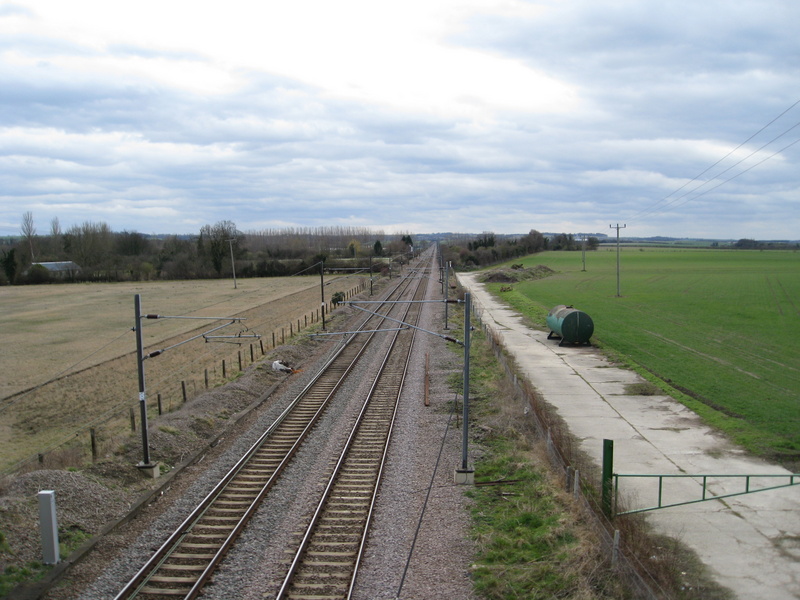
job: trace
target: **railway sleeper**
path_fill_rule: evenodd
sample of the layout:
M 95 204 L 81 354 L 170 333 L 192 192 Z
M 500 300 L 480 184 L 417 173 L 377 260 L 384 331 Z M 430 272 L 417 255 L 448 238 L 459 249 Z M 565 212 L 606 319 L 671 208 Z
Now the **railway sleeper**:
M 212 553 L 181 553 L 175 552 L 170 555 L 170 559 L 183 560 L 195 560 L 208 561 L 212 560 L 216 555 Z
M 317 583 L 312 581 L 306 582 L 293 582 L 292 589 L 289 596 L 291 598 L 307 600 L 316 598 L 327 600 L 331 598 L 340 598 L 343 591 L 343 584 L 337 585 L 325 582 L 321 583 Z M 308 596 L 309 593 L 315 593 L 315 596 Z
M 263 483 L 260 485 L 255 485 L 248 489 L 240 489 L 226 490 L 224 491 L 216 497 L 213 503 L 215 505 L 224 506 L 228 504 L 232 504 L 239 505 L 251 501 L 263 487 Z
M 251 494 L 259 490 L 263 487 L 263 481 L 249 482 L 251 481 L 238 481 L 238 480 L 228 484 L 218 497 L 222 498 L 226 496 L 238 496 Z
M 185 549 L 210 550 L 216 552 L 220 548 L 220 544 L 214 544 L 194 542 L 182 542 L 178 548 Z
M 350 575 L 339 572 L 322 571 L 310 572 L 304 570 L 297 573 L 293 581 L 295 585 L 303 585 L 319 581 L 332 580 L 336 582 L 349 584 Z
M 168 571 L 186 571 L 190 572 L 194 571 L 198 571 L 202 572 L 207 566 L 203 564 L 194 564 L 188 565 L 178 564 L 164 563 L 159 566 L 159 571 L 163 570 Z
M 317 535 L 321 534 L 334 535 L 341 535 L 360 534 L 363 530 L 363 524 L 354 524 L 328 523 L 324 524 L 320 523 L 317 529 Z
M 232 522 L 238 522 L 240 519 L 240 517 L 236 515 L 221 515 L 205 513 L 207 514 L 203 517 L 209 521 Z
M 261 471 L 268 471 L 272 472 L 277 469 L 277 468 L 284 459 L 284 455 L 281 454 L 274 457 L 262 457 L 251 461 L 251 465 Z
M 328 501 L 328 508 L 336 510 L 362 510 L 369 505 L 369 497 L 356 498 L 333 495 Z
M 338 489 L 333 491 L 332 498 L 333 500 L 341 502 L 350 502 L 362 504 L 369 502 L 372 494 L 370 490 L 361 488 L 355 489 L 347 488 L 349 489 Z
M 143 594 L 149 595 L 160 596 L 165 596 L 185 597 L 188 592 L 189 588 L 185 587 L 180 589 L 165 589 L 146 586 L 141 589 Z
M 337 477 L 337 480 L 342 480 L 355 479 L 359 480 L 370 479 L 374 479 L 374 469 L 362 469 L 346 468 L 348 469 L 343 469 Z
M 351 539 L 344 541 L 335 540 L 325 541 L 315 539 L 313 548 L 320 551 L 340 552 L 346 550 L 351 553 L 357 552 L 360 543 L 360 539 L 356 539 L 356 534 L 349 535 Z
M 345 497 L 333 497 L 328 500 L 329 509 L 338 510 L 348 510 L 352 511 L 357 510 L 362 510 L 369 505 L 369 498 L 361 498 L 361 499 Z
M 187 585 L 192 585 L 196 583 L 197 579 L 192 577 L 176 577 L 155 575 L 149 579 L 149 583 L 171 584 L 178 585 L 182 584 Z
M 367 463 L 372 464 L 375 460 L 375 455 L 380 455 L 383 453 L 374 449 L 367 451 L 359 449 L 352 449 L 347 459 L 347 462 L 356 464 Z
M 192 531 L 196 535 L 203 535 L 214 536 L 218 532 L 222 531 L 227 532 L 231 530 L 230 525 L 226 524 L 222 525 L 212 524 L 204 522 L 195 524 Z
M 227 535 L 216 536 L 190 535 L 181 543 L 181 547 L 203 549 L 212 551 L 216 553 L 222 545 L 227 537 Z
M 252 471 L 254 472 L 242 473 L 237 474 L 237 482 L 242 482 L 246 483 L 251 482 L 259 482 L 264 481 L 268 478 L 269 474 L 261 471 Z
M 354 465 L 349 458 L 347 464 L 343 465 L 338 474 L 337 473 L 337 478 L 344 474 L 355 473 L 355 474 L 362 473 L 374 473 L 377 467 L 378 462 L 377 458 L 359 458 Z

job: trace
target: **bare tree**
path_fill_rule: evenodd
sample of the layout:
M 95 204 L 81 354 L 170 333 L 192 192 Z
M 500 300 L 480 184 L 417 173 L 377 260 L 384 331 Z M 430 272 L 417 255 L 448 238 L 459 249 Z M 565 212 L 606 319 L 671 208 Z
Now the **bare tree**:
M 36 235 L 36 231 L 32 212 L 26 211 L 22 216 L 21 234 L 28 244 L 30 252 L 30 258 L 31 262 L 35 262 L 34 239 Z
M 199 255 L 210 262 L 218 276 L 221 275 L 224 262 L 228 255 L 230 239 L 236 241 L 236 247 L 231 250 L 236 254 L 241 254 L 245 251 L 244 244 L 244 235 L 236 229 L 236 225 L 231 221 L 225 220 L 217 223 L 213 226 L 206 225 L 201 228 L 200 235 L 198 239 L 198 251 Z
M 49 238 L 48 251 L 56 260 L 60 260 L 63 256 L 63 234 L 58 217 L 54 217 L 51 221 L 50 235 Z
M 106 223 L 83 222 L 84 224 L 72 226 L 64 235 L 64 246 L 68 257 L 76 262 L 82 267 L 97 267 L 107 260 L 112 246 L 112 232 Z

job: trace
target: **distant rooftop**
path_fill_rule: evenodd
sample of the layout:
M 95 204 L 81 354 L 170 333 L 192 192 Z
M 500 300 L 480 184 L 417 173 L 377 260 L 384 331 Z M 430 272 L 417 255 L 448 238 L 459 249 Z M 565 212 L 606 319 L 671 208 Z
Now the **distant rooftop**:
M 57 261 L 55 262 L 43 262 L 33 263 L 33 265 L 40 265 L 44 267 L 49 271 L 54 272 L 75 271 L 79 271 L 80 269 L 79 265 L 72 261 Z

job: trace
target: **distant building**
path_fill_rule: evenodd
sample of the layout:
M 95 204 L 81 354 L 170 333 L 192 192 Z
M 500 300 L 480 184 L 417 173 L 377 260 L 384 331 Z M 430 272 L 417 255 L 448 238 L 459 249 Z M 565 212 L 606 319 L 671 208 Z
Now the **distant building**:
M 74 261 L 59 261 L 57 262 L 46 262 L 32 263 L 32 266 L 38 265 L 43 267 L 48 270 L 52 277 L 70 279 L 76 276 L 80 272 L 81 268 Z

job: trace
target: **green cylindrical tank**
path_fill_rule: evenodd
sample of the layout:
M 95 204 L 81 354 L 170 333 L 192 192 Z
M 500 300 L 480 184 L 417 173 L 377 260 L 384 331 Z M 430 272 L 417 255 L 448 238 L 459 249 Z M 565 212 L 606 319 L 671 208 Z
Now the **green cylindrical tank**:
M 551 309 L 546 318 L 546 322 L 551 331 L 547 338 L 550 339 L 555 335 L 561 338 L 560 346 L 566 343 L 584 344 L 588 343 L 594 329 L 594 325 L 592 319 L 585 313 L 576 309 L 571 306 L 559 305 Z

